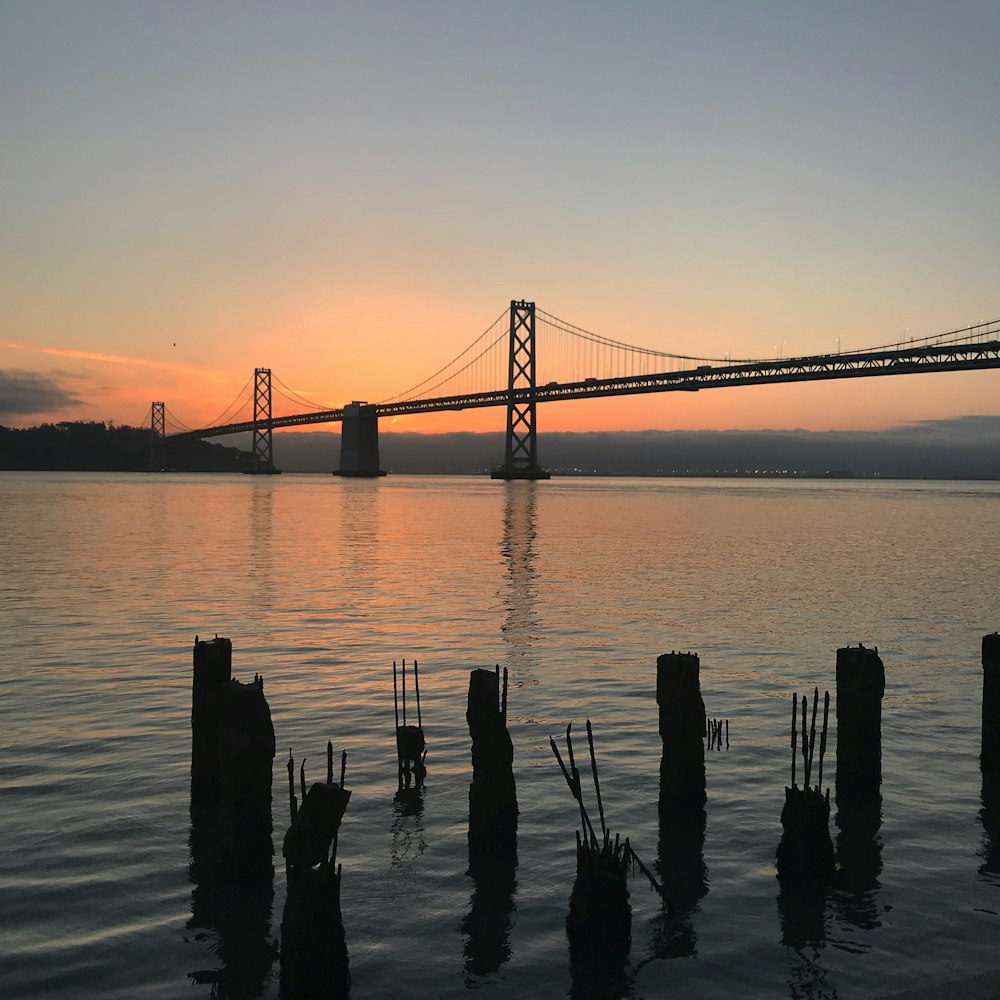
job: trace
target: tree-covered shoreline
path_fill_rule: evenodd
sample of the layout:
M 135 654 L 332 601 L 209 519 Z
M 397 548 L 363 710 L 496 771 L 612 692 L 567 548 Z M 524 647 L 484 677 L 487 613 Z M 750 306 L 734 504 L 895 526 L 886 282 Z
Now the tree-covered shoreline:
M 61 421 L 24 429 L 0 426 L 0 471 L 147 471 L 151 468 L 150 429 L 103 422 Z M 242 471 L 252 465 L 252 457 L 248 452 L 198 439 L 191 439 L 169 445 L 166 452 L 166 468 L 171 471 L 226 472 Z

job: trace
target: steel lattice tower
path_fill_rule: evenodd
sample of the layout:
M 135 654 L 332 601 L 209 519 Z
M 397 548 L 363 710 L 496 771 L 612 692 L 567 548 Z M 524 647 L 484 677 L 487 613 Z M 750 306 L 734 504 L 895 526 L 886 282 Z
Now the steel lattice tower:
M 492 478 L 509 480 L 516 479 L 550 479 L 549 473 L 538 466 L 537 459 L 535 390 L 536 386 L 535 327 L 535 303 L 512 300 L 510 306 L 510 329 L 508 379 L 507 429 L 504 464 L 492 473 Z
M 150 452 L 149 471 L 164 471 L 166 463 L 165 424 L 165 403 L 161 401 L 154 401 L 151 405 Z
M 272 413 L 271 380 L 271 368 L 255 368 L 253 432 L 253 452 L 255 469 L 264 472 L 273 470 Z

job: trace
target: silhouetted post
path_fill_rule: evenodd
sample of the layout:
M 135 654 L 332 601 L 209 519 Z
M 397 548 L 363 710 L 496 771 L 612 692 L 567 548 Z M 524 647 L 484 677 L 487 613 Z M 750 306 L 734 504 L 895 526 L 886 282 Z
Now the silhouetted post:
M 663 746 L 660 779 L 659 811 L 661 819 L 680 820 L 697 819 L 703 815 L 706 799 L 705 754 L 706 713 L 700 689 L 699 660 L 697 654 L 672 652 L 658 657 L 656 695 L 659 708 L 659 730 Z
M 984 772 L 1000 772 L 1000 634 L 996 632 L 982 636 L 983 693 L 982 700 L 982 723 L 981 764 Z
M 571 951 L 571 961 L 575 962 L 575 956 L 596 948 L 609 956 L 617 953 L 622 960 L 627 952 L 631 929 L 631 912 L 626 876 L 637 867 L 660 895 L 668 909 L 673 913 L 674 907 L 649 869 L 632 849 L 628 837 L 622 842 L 618 834 L 612 839 L 604 815 L 595 753 L 592 727 L 588 718 L 587 732 L 593 781 L 600 814 L 601 836 L 597 834 L 584 802 L 580 773 L 575 762 L 570 723 L 566 729 L 567 766 L 554 739 L 550 738 L 550 746 L 569 789 L 579 808 L 581 827 L 576 833 L 577 855 L 577 873 L 570 899 L 567 927 Z
M 224 638 L 202 641 L 195 639 L 192 708 L 192 757 L 191 790 L 192 839 L 200 858 L 233 870 L 272 872 L 271 811 L 272 765 L 275 749 L 273 727 L 261 677 L 245 685 L 231 678 L 232 643 Z
M 393 668 L 398 774 L 398 786 L 399 790 L 410 789 L 412 781 L 417 792 L 424 786 L 426 751 L 426 745 L 421 718 L 418 665 L 415 660 L 412 667 L 418 718 L 418 726 L 407 725 L 406 686 L 406 662 L 404 658 L 399 676 L 395 660 Z M 400 725 L 400 707 L 399 692 L 401 687 L 402 697 L 402 725 Z
M 211 640 L 202 641 L 196 636 L 193 653 L 192 709 L 191 714 L 192 748 L 191 787 L 192 802 L 217 800 L 220 784 L 219 733 L 219 689 L 232 677 L 232 642 L 227 638 L 216 637 Z
M 220 730 L 221 783 L 219 797 L 221 847 L 233 866 L 240 869 L 255 868 L 272 870 L 272 765 L 275 754 L 275 737 L 268 704 L 264 695 L 263 678 L 258 676 L 246 685 L 232 679 L 221 688 Z
M 836 787 L 838 800 L 845 798 L 876 798 L 880 795 L 881 775 L 881 703 L 885 686 L 885 671 L 877 649 L 868 649 L 860 645 L 838 649 L 836 663 L 837 769 Z
M 285 858 L 288 891 L 282 922 L 280 965 L 281 975 L 280 996 L 286 1000 L 338 1000 L 348 996 L 351 979 L 340 902 L 342 868 L 337 861 L 339 829 L 351 795 L 343 786 L 344 765 L 342 761 L 341 784 L 315 782 L 308 790 L 285 835 L 282 852 Z M 328 744 L 328 777 L 332 768 L 332 744 Z
M 814 694 L 811 723 L 808 722 L 808 702 L 805 695 L 801 700 L 801 734 L 797 729 L 798 695 L 793 696 L 791 743 L 792 753 L 792 785 L 785 788 L 785 801 L 781 816 L 783 832 L 776 852 L 778 876 L 780 880 L 818 886 L 826 885 L 832 881 L 835 871 L 834 851 L 829 829 L 830 806 L 828 789 L 824 794 L 822 786 L 823 758 L 826 750 L 829 704 L 829 692 L 825 694 L 817 780 L 813 785 L 813 770 L 815 762 L 817 709 L 819 698 L 817 689 Z M 796 757 L 801 748 L 804 784 L 800 789 L 795 782 Z
M 516 785 L 512 769 L 513 747 L 506 725 L 506 712 L 508 673 L 504 667 L 501 686 L 498 667 L 496 671 L 478 669 L 471 671 L 466 716 L 473 743 L 472 748 L 473 778 L 469 792 L 469 840 L 494 849 L 511 850 L 515 848 L 518 816 Z

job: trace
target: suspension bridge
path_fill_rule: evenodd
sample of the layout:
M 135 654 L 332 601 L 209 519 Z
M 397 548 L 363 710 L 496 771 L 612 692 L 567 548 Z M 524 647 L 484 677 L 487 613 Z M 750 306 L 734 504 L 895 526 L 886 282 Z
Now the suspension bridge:
M 700 357 L 635 346 L 595 334 L 536 308 L 533 302 L 513 300 L 508 308 L 456 358 L 404 392 L 375 403 L 356 401 L 337 408 L 309 400 L 282 383 L 268 368 L 258 368 L 234 400 L 210 426 L 191 429 L 171 415 L 162 401 L 150 404 L 151 469 L 165 469 L 167 446 L 183 440 L 252 432 L 254 472 L 274 474 L 273 429 L 337 422 L 342 423 L 340 467 L 335 474 L 350 476 L 384 476 L 379 466 L 378 419 L 384 417 L 498 406 L 507 407 L 505 461 L 491 474 L 498 479 L 549 479 L 549 474 L 538 464 L 536 406 L 550 401 L 677 391 L 692 392 L 714 388 L 937 372 L 980 370 L 1000 367 L 1000 320 L 987 321 L 929 336 L 848 352 L 762 360 Z M 298 412 L 275 416 L 272 404 L 275 393 Z M 233 419 L 252 410 L 250 419 Z

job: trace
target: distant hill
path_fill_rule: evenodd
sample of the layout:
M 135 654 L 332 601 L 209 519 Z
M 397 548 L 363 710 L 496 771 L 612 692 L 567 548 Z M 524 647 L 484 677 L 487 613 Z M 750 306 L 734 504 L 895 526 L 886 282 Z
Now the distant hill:
M 102 422 L 65 422 L 24 429 L 0 427 L 0 470 L 72 471 L 148 471 L 150 464 L 150 432 L 148 428 L 106 425 Z M 190 440 L 170 446 L 167 455 L 167 467 L 173 471 L 218 472 L 241 471 L 252 464 L 252 455 L 235 448 L 200 440 Z

